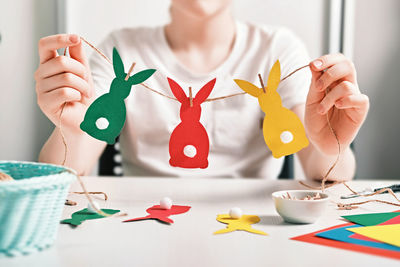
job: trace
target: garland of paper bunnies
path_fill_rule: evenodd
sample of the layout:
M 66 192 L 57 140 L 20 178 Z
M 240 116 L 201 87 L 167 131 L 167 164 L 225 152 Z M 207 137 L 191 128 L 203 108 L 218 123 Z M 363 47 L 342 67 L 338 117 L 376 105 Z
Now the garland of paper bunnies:
M 97 98 L 89 107 L 80 128 L 94 138 L 113 144 L 123 128 L 126 118 L 126 109 L 124 100 L 129 94 L 133 85 L 140 84 L 161 95 L 180 102 L 180 115 L 181 121 L 172 132 L 169 143 L 170 165 L 175 167 L 188 168 L 208 168 L 209 140 L 205 127 L 200 123 L 201 103 L 224 99 L 233 95 L 211 99 L 207 99 L 216 84 L 216 78 L 212 79 L 201 88 L 195 96 L 192 95 L 192 90 L 190 86 L 188 96 L 179 84 L 171 78 L 167 78 L 169 86 L 175 98 L 165 95 L 143 83 L 155 73 L 156 69 L 146 69 L 131 75 L 135 64 L 134 62 L 126 74 L 122 60 L 116 48 L 113 48 L 112 61 L 90 43 L 81 37 L 84 42 L 88 44 L 106 60 L 113 65 L 115 76 L 111 84 L 109 92 Z M 261 88 L 247 81 L 235 79 L 237 85 L 246 93 L 258 98 L 260 106 L 266 115 L 264 119 L 263 128 L 264 139 L 272 154 L 276 158 L 292 154 L 308 146 L 309 142 L 306 136 L 304 126 L 296 114 L 290 110 L 283 107 L 281 98 L 277 90 L 279 83 L 290 76 L 293 72 L 281 80 L 281 67 L 278 59 L 271 69 L 268 78 L 266 87 L 260 74 L 259 76 Z M 306 65 L 294 71 L 309 67 Z

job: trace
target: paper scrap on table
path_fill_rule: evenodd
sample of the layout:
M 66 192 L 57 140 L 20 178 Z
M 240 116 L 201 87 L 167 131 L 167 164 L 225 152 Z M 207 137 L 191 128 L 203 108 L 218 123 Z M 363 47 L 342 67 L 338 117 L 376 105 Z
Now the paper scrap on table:
M 268 234 L 260 230 L 253 229 L 251 225 L 257 223 L 261 220 L 258 216 L 254 215 L 242 215 L 240 218 L 236 219 L 232 218 L 229 214 L 219 214 L 221 215 L 217 215 L 217 221 L 221 222 L 222 223 L 227 224 L 226 228 L 214 232 L 214 234 L 220 234 L 227 233 L 235 231 L 239 231 L 239 230 L 262 235 L 268 235 Z
M 88 210 L 89 209 L 85 208 L 72 214 L 70 219 L 66 219 L 61 221 L 62 224 L 69 224 L 75 226 L 76 226 L 80 225 L 83 221 L 96 219 L 105 218 L 105 216 L 93 212 Z M 120 212 L 120 210 L 106 209 L 101 209 L 104 213 L 111 214 L 111 215 Z
M 387 225 L 396 224 L 400 224 L 400 215 L 399 215 L 395 217 L 382 223 L 378 224 L 379 225 Z M 377 241 L 375 240 L 362 235 L 355 233 L 349 237 L 363 240 L 372 241 Z
M 122 222 L 128 222 L 144 220 L 153 219 L 170 224 L 174 223 L 174 221 L 173 220 L 169 218 L 169 216 L 174 215 L 186 213 L 192 207 L 188 206 L 172 205 L 173 206 L 169 209 L 163 209 L 158 205 L 154 205 L 146 210 L 146 212 L 150 214 L 144 217 L 141 217 L 125 220 Z
M 385 213 L 376 213 L 360 214 L 354 215 L 342 216 L 342 219 L 343 218 L 354 223 L 365 226 L 371 226 L 383 223 L 389 220 L 398 216 L 400 216 L 400 212 L 387 212 Z
M 304 242 L 321 245 L 331 247 L 353 251 L 364 253 L 396 259 L 400 259 L 400 252 L 393 250 L 387 250 L 370 246 L 365 246 L 357 244 L 344 242 L 320 237 L 316 236 L 317 234 L 331 230 L 342 228 L 348 228 L 355 224 L 349 223 L 338 225 L 324 229 L 314 232 L 298 236 L 291 238 L 291 240 L 301 241 Z
M 243 80 L 235 79 L 236 84 L 244 91 L 252 96 L 257 97 L 261 108 L 265 114 L 263 125 L 263 133 L 265 141 L 271 151 L 273 156 L 277 158 L 295 153 L 308 146 L 309 142 L 306 136 L 304 127 L 298 116 L 292 111 L 282 106 L 282 101 L 277 89 L 280 82 L 281 70 L 279 60 L 272 67 L 268 77 L 267 85 L 264 93 L 263 89 L 247 81 Z
M 353 225 L 351 226 L 347 226 L 331 230 L 321 232 L 321 233 L 316 234 L 316 236 L 320 237 L 339 241 L 354 244 L 370 247 L 378 248 L 383 249 L 392 250 L 400 252 L 400 248 L 388 244 L 382 243 L 378 241 L 371 241 L 356 239 L 354 239 L 350 237 L 352 234 L 351 229 L 356 228 L 362 226 L 360 225 Z
M 126 117 L 126 109 L 124 99 L 128 97 L 131 91 L 132 86 L 143 82 L 153 75 L 156 70 L 154 69 L 149 69 L 141 71 L 129 77 L 125 72 L 123 62 L 116 48 L 114 46 L 113 53 L 113 65 L 115 77 L 110 86 L 109 92 L 100 96 L 90 105 L 85 114 L 84 120 L 80 125 L 81 129 L 96 139 L 104 141 L 110 144 L 114 144 L 116 139 L 119 135 L 125 123 Z
M 395 246 L 399 247 L 399 252 L 400 250 L 400 224 L 393 224 L 391 225 L 383 225 L 369 226 L 354 228 L 348 228 L 349 231 L 360 234 L 362 235 L 373 239 L 379 241 Z

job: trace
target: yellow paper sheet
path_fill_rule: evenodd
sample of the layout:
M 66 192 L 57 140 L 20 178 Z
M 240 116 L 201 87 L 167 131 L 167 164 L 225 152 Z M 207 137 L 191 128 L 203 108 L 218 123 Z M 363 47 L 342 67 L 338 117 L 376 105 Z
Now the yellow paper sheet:
M 400 224 L 394 224 L 390 225 L 383 225 L 371 226 L 355 228 L 350 228 L 346 230 L 348 230 L 376 240 L 379 241 L 392 245 L 400 247 Z
M 227 224 L 227 227 L 217 231 L 213 233 L 215 234 L 219 234 L 231 232 L 239 230 L 241 230 L 257 234 L 264 235 L 268 235 L 265 232 L 252 228 L 251 224 L 259 223 L 260 219 L 258 216 L 254 215 L 242 215 L 242 217 L 238 219 L 235 219 L 231 217 L 227 214 L 221 214 L 216 217 L 219 222 Z

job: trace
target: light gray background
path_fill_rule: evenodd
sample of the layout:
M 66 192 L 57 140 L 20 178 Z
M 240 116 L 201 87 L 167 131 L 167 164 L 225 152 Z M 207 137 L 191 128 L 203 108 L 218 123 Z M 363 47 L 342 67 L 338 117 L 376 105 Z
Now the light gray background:
M 37 42 L 43 36 L 57 33 L 62 29 L 81 34 L 95 43 L 99 41 L 111 30 L 122 26 L 155 25 L 165 23 L 168 19 L 167 9 L 170 1 L 162 0 L 151 0 L 147 1 L 131 0 L 108 1 L 104 0 L 63 0 L 59 1 L 49 0 L 20 0 L 16 1 L 2 1 L 0 8 L 0 33 L 2 38 L 0 45 L 0 159 L 15 160 L 36 160 L 41 147 L 49 135 L 53 127 L 36 105 L 33 74 L 38 65 Z M 398 174 L 396 158 L 400 145 L 396 138 L 400 130 L 396 102 L 400 95 L 398 88 L 399 80 L 398 61 L 399 63 L 400 2 L 396 0 L 355 0 L 355 17 L 352 13 L 350 23 L 354 23 L 354 58 L 358 71 L 360 88 L 369 95 L 371 100 L 371 110 L 366 123 L 356 141 L 356 152 L 359 166 L 358 178 L 398 178 Z M 253 0 L 235 0 L 235 13 L 240 20 L 288 26 L 304 40 L 313 58 L 328 52 L 329 21 L 328 12 L 330 1 L 312 0 L 305 1 L 291 0 L 269 1 Z M 65 16 L 57 16 L 57 12 Z

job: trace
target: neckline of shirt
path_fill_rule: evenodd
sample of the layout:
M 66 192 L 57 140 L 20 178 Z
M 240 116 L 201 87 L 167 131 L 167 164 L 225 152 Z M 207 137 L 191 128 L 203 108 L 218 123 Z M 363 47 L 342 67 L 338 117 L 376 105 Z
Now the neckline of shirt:
M 228 70 L 227 68 L 237 57 L 239 53 L 238 52 L 244 44 L 246 26 L 241 22 L 235 20 L 236 30 L 236 34 L 232 49 L 227 58 L 217 67 L 213 70 L 207 73 L 197 73 L 190 70 L 177 58 L 172 50 L 169 45 L 165 35 L 164 26 L 158 26 L 157 33 L 162 52 L 161 55 L 164 59 L 162 61 L 168 70 L 176 76 L 170 78 L 177 79 L 189 79 L 193 81 L 203 81 L 211 77 L 215 77 L 225 75 Z

